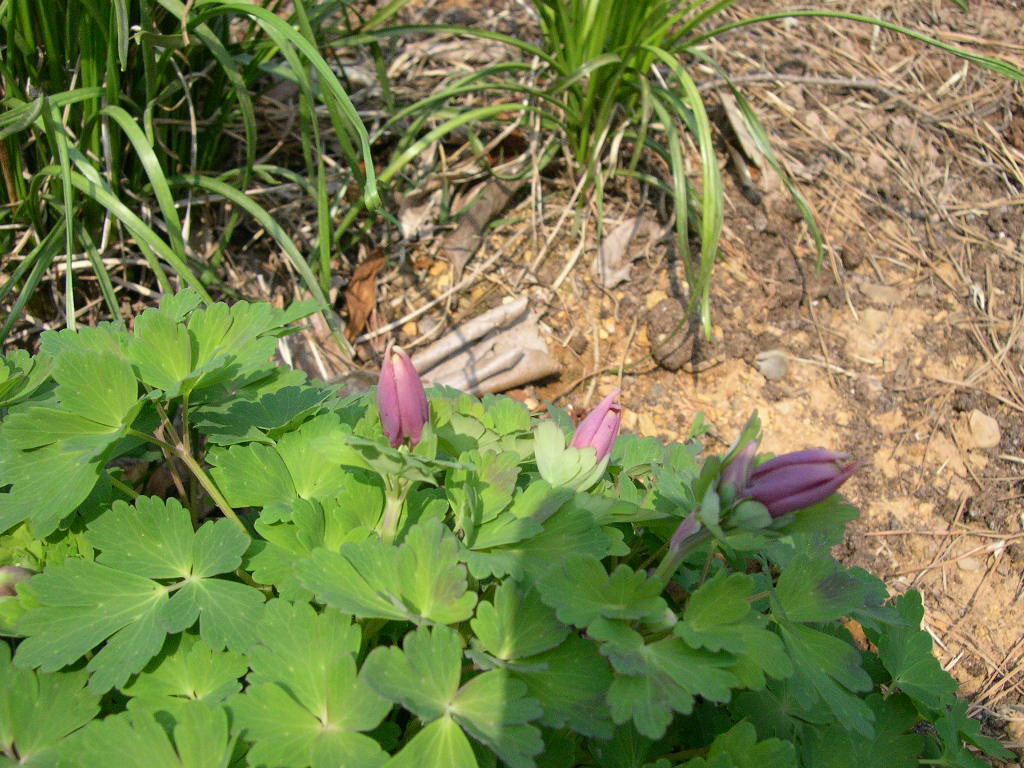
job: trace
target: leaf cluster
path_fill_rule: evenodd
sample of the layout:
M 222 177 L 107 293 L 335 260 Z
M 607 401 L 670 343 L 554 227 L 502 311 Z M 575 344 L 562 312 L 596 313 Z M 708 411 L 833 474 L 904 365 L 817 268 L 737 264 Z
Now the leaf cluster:
M 601 475 L 582 492 L 573 477 L 542 476 L 534 444 L 551 430 L 507 397 L 478 400 L 447 389 L 430 392 L 432 418 L 415 450 L 389 448 L 371 395 L 345 399 L 268 360 L 275 341 L 310 305 L 280 310 L 249 304 L 201 308 L 197 293 L 185 291 L 139 317 L 132 332 L 119 325 L 47 334 L 40 355 L 15 354 L 0 362 L 0 398 L 0 562 L 37 572 L 0 606 L 0 764 L 43 766 L 451 766 L 718 768 L 938 764 L 968 768 L 1008 753 L 968 718 L 953 681 L 934 659 L 917 592 L 889 599 L 882 584 L 864 571 L 844 568 L 828 552 L 854 510 L 837 497 L 775 520 L 717 490 L 722 457 L 701 456 L 699 447 L 622 436 Z M 693 517 L 702 529 L 683 557 L 665 550 L 681 520 Z M 394 542 L 382 537 L 384 518 L 397 511 Z M 858 645 L 847 628 L 861 625 L 869 642 Z

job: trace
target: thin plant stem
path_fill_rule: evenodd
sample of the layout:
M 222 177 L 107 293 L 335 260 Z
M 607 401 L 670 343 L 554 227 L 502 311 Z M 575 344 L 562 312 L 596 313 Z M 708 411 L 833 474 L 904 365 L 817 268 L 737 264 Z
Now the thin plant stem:
M 133 499 L 138 499 L 141 495 L 132 487 L 107 472 L 108 479 L 113 486 L 128 495 Z
M 215 504 L 225 517 L 230 519 L 234 522 L 248 534 L 245 526 L 207 473 L 191 455 L 182 451 L 178 453 L 178 457 L 189 469 L 199 482 Z

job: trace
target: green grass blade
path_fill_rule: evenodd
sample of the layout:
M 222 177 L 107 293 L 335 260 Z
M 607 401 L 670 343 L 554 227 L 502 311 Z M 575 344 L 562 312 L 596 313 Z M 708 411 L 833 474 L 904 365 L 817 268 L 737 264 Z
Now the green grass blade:
M 76 232 L 78 241 L 84 245 L 86 254 L 95 274 L 103 297 L 110 315 L 114 318 L 121 316 L 121 310 L 112 281 L 105 265 L 87 229 L 80 222 L 76 221 Z
M 365 169 L 362 173 L 365 203 L 371 209 L 378 207 L 380 202 L 372 155 L 366 129 L 336 75 L 315 47 L 296 30 L 278 16 L 266 9 L 239 2 L 222 2 L 218 0 L 197 0 L 194 7 L 211 9 L 217 12 L 229 11 L 250 17 L 259 24 L 286 56 L 288 47 L 294 47 L 316 71 L 323 100 L 330 114 L 340 141 L 346 141 L 351 136 L 357 141 Z M 292 63 L 297 75 L 302 67 Z M 359 175 L 359 167 L 354 167 L 352 171 Z
M 68 137 L 60 120 L 60 114 L 47 103 L 44 96 L 42 119 L 51 147 L 55 147 L 58 153 L 63 202 L 63 229 L 65 233 L 65 250 L 68 267 L 65 271 L 65 310 L 67 327 L 73 331 L 76 327 L 74 300 L 73 271 L 70 267 L 74 250 L 74 238 L 72 228 L 75 213 L 74 200 L 74 190 L 70 177 L 71 171 L 69 158 Z
M 195 175 L 171 178 L 171 183 L 197 187 L 223 197 L 252 216 L 279 245 L 294 268 L 298 273 L 314 298 L 321 306 L 321 310 L 344 350 L 351 354 L 351 347 L 340 333 L 340 329 L 336 316 L 309 265 L 294 242 L 272 215 L 245 193 L 217 179 Z
M 724 223 L 724 198 L 722 180 L 708 116 L 696 84 L 686 70 L 673 55 L 659 48 L 647 47 L 650 51 L 669 67 L 683 91 L 683 104 L 689 109 L 701 158 L 703 182 L 701 214 L 701 252 L 698 285 L 692 286 L 700 296 L 700 316 L 706 334 L 710 339 L 710 291 L 713 269 L 718 253 L 718 248 Z
M 116 21 L 117 53 L 119 65 L 122 71 L 126 70 L 128 65 L 129 25 L 129 16 L 126 0 L 113 0 L 113 7 Z
M 513 36 L 502 33 L 456 25 L 438 24 L 436 25 L 398 25 L 378 30 L 366 31 L 340 36 L 328 43 L 336 45 L 355 46 L 395 37 L 403 37 L 415 34 L 450 34 L 477 38 L 506 44 L 530 56 L 535 56 L 548 65 L 557 68 L 558 61 L 543 49 Z
M 155 150 L 146 135 L 129 113 L 121 107 L 109 106 L 100 111 L 99 116 L 108 116 L 115 121 L 131 144 L 145 171 L 167 227 L 167 232 L 171 245 L 178 253 L 185 255 L 187 251 L 183 238 L 183 229 L 172 194 Z
M 90 179 L 80 173 L 72 172 L 70 176 L 71 183 L 81 192 L 94 200 L 113 215 L 128 229 L 139 244 L 158 256 L 173 268 L 186 284 L 194 288 L 207 303 L 213 303 L 203 284 L 189 268 L 182 258 L 144 222 L 120 200 L 103 180 Z M 157 276 L 164 274 L 162 268 L 152 255 L 143 250 Z M 53 173 L 52 166 L 41 170 L 40 174 Z

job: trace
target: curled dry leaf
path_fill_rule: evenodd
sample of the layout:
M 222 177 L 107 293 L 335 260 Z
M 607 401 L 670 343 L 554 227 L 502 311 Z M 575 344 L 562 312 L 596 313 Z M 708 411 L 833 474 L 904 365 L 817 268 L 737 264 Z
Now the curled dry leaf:
M 643 216 L 626 218 L 604 238 L 599 249 L 594 268 L 595 273 L 602 286 L 609 289 L 629 280 L 632 263 L 643 255 L 650 244 L 660 239 L 667 232 L 653 221 Z
M 377 257 L 361 264 L 356 268 L 350 283 L 345 292 L 346 307 L 348 311 L 348 320 L 344 336 L 351 342 L 362 333 L 376 304 L 376 277 L 386 264 L 386 257 Z

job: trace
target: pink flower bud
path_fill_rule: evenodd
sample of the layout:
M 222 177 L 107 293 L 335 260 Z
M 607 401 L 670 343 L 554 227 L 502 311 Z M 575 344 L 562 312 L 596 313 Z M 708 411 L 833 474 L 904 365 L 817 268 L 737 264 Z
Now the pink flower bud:
M 831 496 L 860 467 L 856 461 L 851 461 L 851 455 L 822 449 L 813 449 L 781 455 L 754 469 L 743 495 L 765 504 L 773 518 L 789 512 L 813 505 Z
M 571 446 L 577 448 L 594 447 L 599 462 L 610 454 L 616 440 L 621 425 L 622 407 L 614 401 L 622 390 L 617 389 L 596 406 L 591 412 L 578 426 L 571 441 Z
M 396 448 L 407 439 L 412 447 L 420 441 L 423 428 L 429 419 L 429 407 L 423 385 L 407 353 L 399 347 L 389 344 L 386 350 L 378 384 L 377 401 L 383 427 L 392 447 Z

